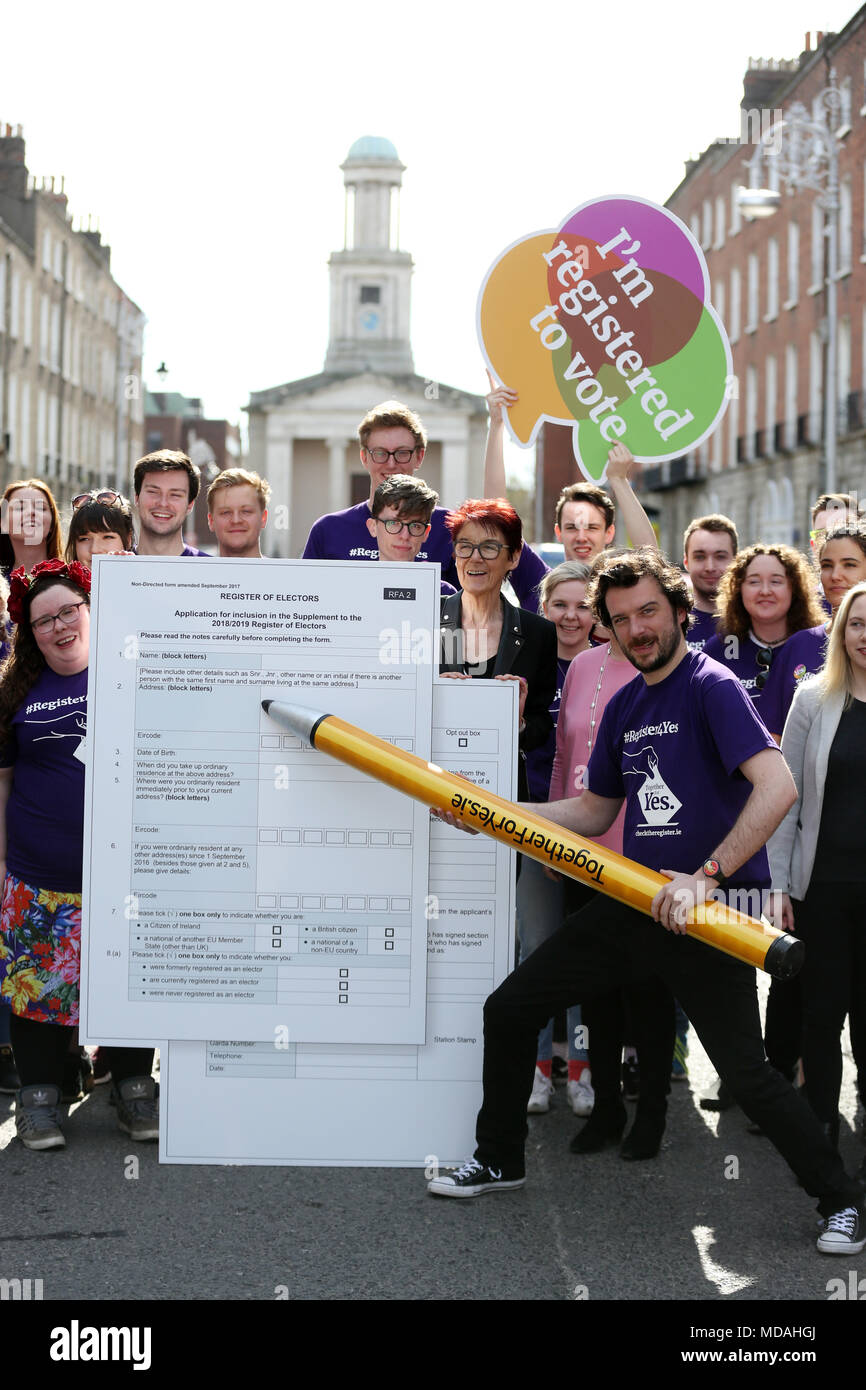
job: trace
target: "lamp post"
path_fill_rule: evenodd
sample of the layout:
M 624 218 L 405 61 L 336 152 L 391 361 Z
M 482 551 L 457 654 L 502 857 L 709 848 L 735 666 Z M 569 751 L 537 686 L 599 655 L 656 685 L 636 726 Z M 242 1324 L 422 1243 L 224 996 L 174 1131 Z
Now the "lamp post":
M 836 491 L 838 422 L 837 291 L 839 203 L 838 141 L 835 134 L 841 115 L 841 96 L 836 83 L 835 70 L 831 70 L 829 84 L 818 94 L 822 118 L 814 119 L 802 102 L 795 103 L 762 136 L 749 163 L 750 181 L 759 177 L 765 159 L 789 192 L 811 189 L 816 193 L 816 203 L 824 211 L 826 244 L 826 357 L 824 411 L 824 491 Z M 773 215 L 780 204 L 782 196 L 776 189 L 751 187 L 739 189 L 737 201 L 746 219 Z

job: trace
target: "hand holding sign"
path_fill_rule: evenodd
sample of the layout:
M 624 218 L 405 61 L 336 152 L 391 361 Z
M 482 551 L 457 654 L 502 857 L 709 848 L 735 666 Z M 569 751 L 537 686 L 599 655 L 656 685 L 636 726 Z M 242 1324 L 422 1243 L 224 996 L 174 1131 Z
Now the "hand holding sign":
M 544 419 L 574 426 L 574 455 L 587 478 L 603 479 L 609 449 L 624 438 L 639 461 L 662 461 L 691 450 L 713 431 L 724 410 L 732 357 L 724 328 L 708 301 L 709 283 L 704 257 L 687 228 L 668 210 L 637 198 L 619 197 L 588 202 L 569 215 L 558 231 L 531 235 L 508 248 L 488 272 L 479 297 L 478 324 L 483 351 L 492 370 L 519 390 L 519 400 L 509 408 L 508 426 L 519 444 L 532 444 Z

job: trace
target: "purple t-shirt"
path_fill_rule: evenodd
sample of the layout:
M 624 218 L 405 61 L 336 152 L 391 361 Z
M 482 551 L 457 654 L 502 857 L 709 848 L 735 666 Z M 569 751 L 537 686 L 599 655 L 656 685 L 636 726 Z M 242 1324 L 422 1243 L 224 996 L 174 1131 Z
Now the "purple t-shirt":
M 181 554 L 182 557 L 209 557 L 209 552 L 184 544 Z
M 723 665 L 737 677 L 752 700 L 766 727 L 773 734 L 781 736 L 796 688 L 808 674 L 820 671 L 824 663 L 826 635 L 823 625 L 793 633 L 781 646 L 773 648 L 770 668 L 761 667 L 757 661 L 757 653 L 767 645 L 750 636 L 739 642 L 734 636 L 717 636 L 707 643 L 703 654 Z M 756 682 L 762 670 L 767 670 L 767 678 L 760 690 Z
M 687 636 L 687 642 L 690 650 L 694 652 L 704 651 L 707 643 L 717 635 L 716 617 L 714 614 L 693 608 L 690 615 L 691 621 Z
M 632 680 L 612 697 L 605 709 L 587 771 L 586 783 L 595 795 L 626 800 L 623 854 L 648 867 L 692 873 L 719 847 L 739 815 L 753 788 L 738 770 L 740 764 L 767 748 L 777 749 L 738 680 L 704 655 L 689 652 L 666 679 L 650 686 L 642 679 Z M 764 847 L 729 877 L 732 885 L 768 886 L 770 873 Z
M 75 675 L 61 676 L 46 667 L 12 718 L 12 740 L 0 751 L 0 766 L 15 768 L 7 810 L 7 871 L 32 885 L 69 893 L 82 891 L 82 876 L 85 764 L 75 754 L 86 734 L 88 669 Z
M 571 662 L 571 658 L 557 657 L 557 678 L 555 695 L 550 707 L 550 713 L 553 720 L 553 727 L 544 745 L 526 752 L 525 759 L 529 793 L 529 799 L 536 802 L 548 800 L 556 745 L 556 729 L 564 684 Z
M 322 516 L 313 524 L 301 558 L 322 559 L 352 559 L 377 561 L 379 557 L 378 546 L 365 525 L 371 514 L 368 502 L 364 501 L 353 507 Z M 454 565 L 450 534 L 445 525 L 446 508 L 436 507 L 431 518 L 431 531 L 416 558 L 418 562 L 439 562 L 442 569 L 442 577 L 455 586 L 459 583 Z

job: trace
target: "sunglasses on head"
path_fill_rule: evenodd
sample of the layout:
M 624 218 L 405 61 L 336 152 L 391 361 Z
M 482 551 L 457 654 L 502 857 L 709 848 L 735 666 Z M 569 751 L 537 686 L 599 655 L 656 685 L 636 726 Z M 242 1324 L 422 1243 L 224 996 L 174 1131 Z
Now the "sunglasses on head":
M 94 501 L 110 505 L 117 503 L 127 505 L 121 493 L 108 489 L 97 491 L 93 491 L 81 493 L 72 498 L 72 509 L 77 511 L 85 502 Z

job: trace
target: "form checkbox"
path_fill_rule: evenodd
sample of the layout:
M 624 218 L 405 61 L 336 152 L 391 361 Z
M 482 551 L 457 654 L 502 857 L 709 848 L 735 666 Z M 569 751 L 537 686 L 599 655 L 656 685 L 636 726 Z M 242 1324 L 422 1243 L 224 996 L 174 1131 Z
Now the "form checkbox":
M 458 746 L 462 748 L 464 747 L 468 747 L 468 739 L 464 737 L 458 737 Z
M 344 1004 L 348 1003 L 348 995 L 344 994 L 340 994 L 338 997 L 339 1004 Z
M 276 948 L 280 948 L 282 945 L 282 941 L 278 938 L 272 938 L 272 947 Z
M 385 930 L 385 938 L 394 937 L 394 927 L 386 927 Z
M 394 949 L 394 942 L 389 940 L 385 942 L 385 951 L 389 951 Z
M 339 968 L 339 974 L 341 978 L 347 978 L 349 974 L 348 968 Z

